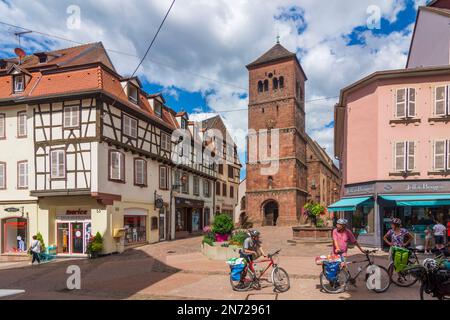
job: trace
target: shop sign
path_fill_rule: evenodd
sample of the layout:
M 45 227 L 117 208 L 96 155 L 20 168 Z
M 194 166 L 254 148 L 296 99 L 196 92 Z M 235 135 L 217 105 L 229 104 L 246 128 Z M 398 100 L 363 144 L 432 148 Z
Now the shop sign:
M 373 194 L 375 191 L 375 187 L 372 183 L 371 185 L 363 185 L 347 187 L 345 189 L 345 195 L 349 196 L 350 195 L 354 195 Z
M 450 182 L 436 181 L 428 181 L 424 182 L 403 182 L 381 183 L 377 184 L 377 192 L 380 193 L 441 193 L 450 192 Z
M 177 208 L 178 207 L 197 208 L 203 208 L 204 206 L 204 201 L 181 198 L 176 197 L 175 200 Z
M 4 211 L 10 213 L 15 213 L 20 211 L 21 209 L 13 207 L 8 207 L 10 208 L 5 208 Z
M 88 210 L 83 210 L 79 209 L 77 210 L 66 210 L 66 215 L 70 215 L 71 216 L 75 215 L 79 216 L 84 215 L 88 215 Z

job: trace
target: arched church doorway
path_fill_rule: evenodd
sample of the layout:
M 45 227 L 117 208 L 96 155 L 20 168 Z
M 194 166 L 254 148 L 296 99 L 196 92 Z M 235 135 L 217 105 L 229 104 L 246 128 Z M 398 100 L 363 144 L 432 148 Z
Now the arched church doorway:
M 278 203 L 275 201 L 268 201 L 263 207 L 264 218 L 264 222 L 263 225 L 266 226 L 276 226 L 278 218 L 279 213 L 278 210 Z

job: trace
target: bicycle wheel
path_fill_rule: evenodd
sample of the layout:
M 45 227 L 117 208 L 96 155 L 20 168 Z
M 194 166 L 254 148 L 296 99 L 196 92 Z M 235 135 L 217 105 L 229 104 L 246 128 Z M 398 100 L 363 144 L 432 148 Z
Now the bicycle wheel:
M 289 290 L 290 288 L 290 281 L 288 273 L 282 268 L 278 267 L 277 267 L 273 269 L 271 277 L 272 278 L 272 282 L 274 286 L 276 291 L 281 292 L 285 292 Z
M 331 281 L 331 282 L 328 280 L 323 272 L 320 275 L 320 284 L 323 290 L 328 293 L 335 294 L 341 293 L 346 291 L 347 289 L 348 282 L 350 277 L 347 271 L 343 269 L 341 269 L 337 275 L 337 277 L 335 281 Z
M 366 285 L 368 289 L 377 293 L 381 293 L 385 292 L 389 289 L 391 282 L 390 275 L 388 271 L 385 267 L 377 265 L 371 265 L 373 269 L 366 271 Z M 372 276 L 372 278 L 368 278 Z
M 401 271 L 399 272 L 395 271 L 395 267 L 393 262 L 391 262 L 388 268 L 388 272 L 391 280 L 394 283 L 398 286 L 403 287 L 409 287 L 415 284 L 418 280 L 413 274 L 407 271 Z
M 233 280 L 231 274 L 230 275 L 230 282 L 231 286 L 234 291 L 242 292 L 250 290 L 253 284 L 253 276 L 250 270 L 247 270 L 245 276 L 240 278 L 242 279 L 238 281 Z
M 420 286 L 420 300 L 437 300 L 437 298 L 433 297 L 434 296 L 430 293 L 427 293 L 427 287 L 426 282 L 422 282 Z

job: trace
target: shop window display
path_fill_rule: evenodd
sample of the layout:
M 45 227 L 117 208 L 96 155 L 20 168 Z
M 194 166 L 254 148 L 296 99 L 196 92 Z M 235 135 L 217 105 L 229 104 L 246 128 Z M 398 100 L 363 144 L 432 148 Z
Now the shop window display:
M 125 239 L 126 244 L 140 243 L 146 241 L 146 216 L 124 216 Z
M 374 222 L 375 224 L 374 215 L 374 206 L 362 206 L 357 209 L 352 216 L 352 223 L 353 231 L 355 235 L 360 235 L 373 234 L 374 230 Z
M 199 210 L 195 209 L 192 213 L 192 232 L 198 232 L 200 229 L 200 214 Z
M 176 210 L 176 230 L 177 232 L 182 231 L 187 231 L 186 218 L 186 212 L 185 214 L 184 210 L 178 210 L 180 209 Z
M 27 250 L 27 220 L 22 218 L 9 218 L 2 221 L 3 241 L 3 253 L 25 253 Z

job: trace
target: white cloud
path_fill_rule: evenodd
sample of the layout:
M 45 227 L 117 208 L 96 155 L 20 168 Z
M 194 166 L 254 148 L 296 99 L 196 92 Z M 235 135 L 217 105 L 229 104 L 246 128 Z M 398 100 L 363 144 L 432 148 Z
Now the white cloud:
M 374 71 L 391 68 L 402 68 L 405 63 L 405 53 L 409 45 L 411 27 L 406 33 L 400 32 L 384 36 L 375 36 L 368 32 L 364 33 L 366 46 L 347 46 L 347 36 L 356 27 L 365 25 L 368 19 L 367 8 L 371 5 L 378 5 L 383 16 L 393 23 L 397 18 L 397 13 L 405 7 L 406 0 L 329 0 L 325 1 L 309 0 L 296 1 L 290 0 L 265 1 L 255 0 L 190 0 L 178 0 L 140 72 L 141 77 L 169 88 L 168 93 L 177 97 L 178 92 L 174 88 L 203 93 L 211 110 L 229 110 L 246 108 L 248 100 L 240 98 L 248 85 L 248 77 L 245 65 L 260 56 L 274 44 L 278 31 L 281 37 L 281 42 L 288 50 L 301 52 L 301 62 L 309 79 L 307 85 L 306 100 L 338 95 L 341 88 Z M 126 1 L 116 0 L 76 1 L 81 10 L 81 29 L 72 31 L 66 27 L 67 14 L 65 9 L 74 2 L 44 0 L 38 1 L 16 0 L 9 5 L 0 0 L 1 20 L 83 42 L 103 41 L 106 48 L 122 51 L 142 57 L 171 1 L 156 0 Z M 332 129 L 322 129 L 332 121 L 335 99 L 307 103 L 307 130 L 332 154 Z M 237 141 L 242 157 L 245 140 L 241 132 L 247 128 L 247 111 L 221 113 L 231 132 L 236 131 L 238 136 Z M 119 73 L 131 74 L 138 62 L 138 58 L 109 52 Z M 300 7 L 305 14 L 302 20 L 278 20 L 273 18 L 292 6 Z M 0 27 L 3 43 L 16 43 L 11 28 Z M 72 44 L 37 36 L 39 40 L 47 39 L 46 45 L 57 49 Z M 24 39 L 23 46 L 30 50 L 43 50 L 39 42 Z M 422 5 L 425 0 L 415 0 L 415 5 Z M 304 30 L 300 36 L 296 31 L 300 27 Z M 208 79 L 219 79 L 221 84 Z M 8 49 L 0 48 L 3 52 Z

